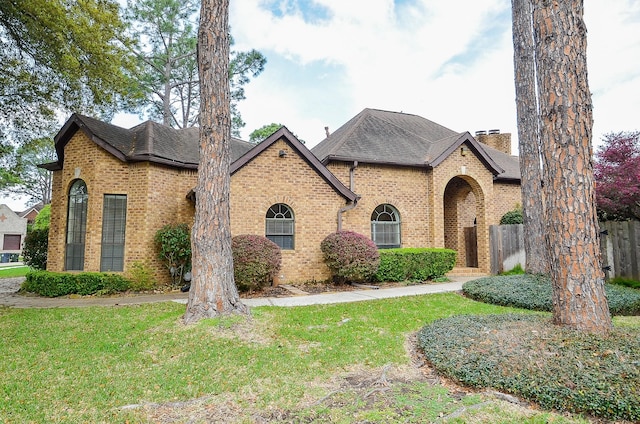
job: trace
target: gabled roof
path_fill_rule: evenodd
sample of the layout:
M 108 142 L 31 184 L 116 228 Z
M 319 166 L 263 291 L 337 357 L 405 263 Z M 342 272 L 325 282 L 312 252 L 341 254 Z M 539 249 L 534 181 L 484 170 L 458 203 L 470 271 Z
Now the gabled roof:
M 320 176 L 338 193 L 346 199 L 350 201 L 356 201 L 359 197 L 349 189 L 328 170 L 308 148 L 297 139 L 287 128 L 283 126 L 232 163 L 230 167 L 230 174 L 232 175 L 240 169 L 245 166 L 277 141 L 282 139 Z
M 40 212 L 44 206 L 42 202 L 38 202 L 38 203 L 30 207 L 29 207 L 25 210 L 20 212 L 16 212 L 19 217 L 23 218 L 33 211 L 37 212 L 36 213 L 36 214 Z
M 324 164 L 334 161 L 357 161 L 363 163 L 369 163 L 432 168 L 440 164 L 453 152 L 463 144 L 467 144 L 497 179 L 520 179 L 517 158 L 507 155 L 480 143 L 469 132 L 459 133 L 417 115 L 366 108 L 312 149 L 313 154 Z
M 64 162 L 64 148 L 75 133 L 80 130 L 84 132 L 92 141 L 117 158 L 124 162 L 132 162 L 147 161 L 180 168 L 197 169 L 199 161 L 199 128 L 174 129 L 152 121 L 148 121 L 129 129 L 124 128 L 92 118 L 78 114 L 73 114 L 54 138 L 56 151 L 58 158 L 56 162 L 42 165 L 44 169 L 55 170 L 62 169 Z M 238 139 L 231 138 L 231 161 L 236 159 L 252 148 L 253 144 Z

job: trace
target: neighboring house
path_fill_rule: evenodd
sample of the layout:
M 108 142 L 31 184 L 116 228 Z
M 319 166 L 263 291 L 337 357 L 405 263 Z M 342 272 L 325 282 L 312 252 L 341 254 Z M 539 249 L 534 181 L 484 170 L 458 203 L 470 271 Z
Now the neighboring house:
M 30 207 L 24 211 L 18 213 L 18 216 L 22 218 L 26 218 L 27 220 L 28 225 L 32 225 L 35 221 L 36 217 L 42 209 L 45 206 L 40 202 Z
M 415 115 L 366 109 L 310 151 L 285 126 L 257 145 L 231 139 L 231 186 L 230 199 L 232 235 L 255 234 L 268 237 L 282 248 L 283 266 L 276 283 L 327 279 L 330 273 L 322 260 L 319 243 L 329 234 L 339 229 L 355 231 L 369 236 L 381 247 L 449 247 L 459 251 L 458 266 L 471 266 L 488 273 L 488 226 L 498 222 L 502 214 L 520 204 L 518 159 L 510 155 L 510 134 L 479 135 L 477 140 L 468 133 L 457 133 Z M 53 171 L 53 184 L 48 269 L 54 271 L 126 271 L 136 262 L 145 263 L 154 269 L 158 278 L 166 278 L 166 272 L 156 257 L 153 236 L 164 225 L 193 221 L 198 158 L 198 128 L 176 130 L 149 121 L 128 130 L 75 113 L 54 138 L 58 160 L 42 166 Z
M 27 219 L 20 217 L 5 204 L 0 204 L 0 262 L 8 262 L 12 256 L 21 254 L 23 243 L 27 230 Z

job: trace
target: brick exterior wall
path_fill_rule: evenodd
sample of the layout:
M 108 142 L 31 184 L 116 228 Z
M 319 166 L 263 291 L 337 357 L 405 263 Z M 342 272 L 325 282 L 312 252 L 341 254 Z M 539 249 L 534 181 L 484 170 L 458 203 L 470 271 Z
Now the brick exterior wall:
M 483 271 L 490 272 L 488 226 L 498 223 L 502 214 L 520 202 L 520 185 L 494 183 L 493 175 L 466 145 L 467 153 L 463 156 L 459 148 L 434 169 L 384 166 L 379 165 L 359 164 L 354 172 L 354 192 L 362 197 L 356 208 L 345 213 L 343 220 L 343 229 L 355 231 L 371 237 L 371 215 L 375 207 L 383 203 L 391 204 L 398 210 L 401 218 L 401 237 L 402 247 L 448 247 L 458 251 L 457 266 L 466 266 L 466 255 L 464 228 L 477 226 L 478 267 Z M 351 163 L 335 162 L 328 165 L 329 170 L 349 187 Z
M 84 271 L 100 271 L 103 201 L 104 194 L 123 194 L 127 196 L 127 206 L 124 274 L 137 262 L 150 266 L 154 271 L 156 279 L 161 282 L 169 282 L 169 277 L 166 269 L 157 258 L 153 240 L 155 234 L 163 225 L 185 222 L 191 225 L 193 221 L 194 205 L 186 199 L 187 192 L 195 186 L 197 176 L 194 171 L 185 171 L 156 165 L 148 162 L 132 163 L 122 162 L 90 140 L 83 131 L 78 131 L 70 140 L 65 148 L 65 158 L 63 170 L 53 172 L 53 193 L 51 207 L 51 220 L 47 269 L 51 271 L 64 271 L 65 245 L 69 188 L 76 179 L 81 179 L 86 183 L 88 195 L 87 218 L 87 232 L 85 242 L 85 260 Z
M 321 281 L 330 278 L 329 271 L 322 259 L 320 244 L 327 235 L 337 230 L 337 214 L 339 209 L 345 206 L 346 200 L 340 195 L 298 155 L 294 153 L 292 148 L 283 140 L 279 140 L 270 146 L 252 161 L 234 173 L 231 178 L 231 230 L 233 236 L 243 234 L 265 235 L 265 220 L 267 211 L 273 204 L 284 203 L 292 209 L 295 221 L 294 250 L 282 250 L 282 269 L 275 283 L 287 283 L 299 281 Z M 279 150 L 285 150 L 288 154 L 284 157 L 279 156 Z
M 502 214 L 521 203 L 519 184 L 494 183 L 493 176 L 481 161 L 469 151 L 464 157 L 458 149 L 434 169 L 360 164 L 353 171 L 353 191 L 362 197 L 356 207 L 341 214 L 342 229 L 355 231 L 371 237 L 371 214 L 379 204 L 390 204 L 398 210 L 401 221 L 401 247 L 455 247 L 459 251 L 458 265 L 465 266 L 464 238 L 461 229 L 477 223 L 478 266 L 482 271 L 489 272 L 488 225 L 497 224 Z M 64 169 L 53 172 L 53 189 L 49 243 L 48 270 L 64 271 L 66 225 L 69 187 L 78 177 L 86 183 L 89 197 L 84 271 L 98 271 L 100 266 L 103 202 L 104 194 L 127 194 L 127 213 L 124 274 L 138 261 L 152 267 L 159 282 L 169 282 L 168 272 L 157 259 L 153 239 L 156 231 L 166 224 L 193 223 L 194 204 L 184 196 L 198 183 L 196 171 L 180 170 L 147 162 L 133 163 L 122 162 L 90 140 L 83 131 L 77 131 L 65 148 Z M 320 243 L 329 234 L 337 230 L 339 210 L 347 205 L 345 198 L 339 194 L 285 141 L 280 139 L 231 176 L 231 235 L 248 234 L 265 235 L 265 217 L 269 206 L 283 202 L 293 210 L 295 219 L 295 249 L 282 251 L 282 270 L 275 283 L 326 280 L 330 273 L 322 261 Z M 349 188 L 350 170 L 353 164 L 336 162 L 328 164 L 328 169 Z M 280 149 L 289 152 L 284 158 L 279 156 Z
M 360 164 L 354 171 L 354 182 L 353 191 L 361 197 L 356 207 L 346 212 L 343 216 L 343 229 L 353 231 L 371 237 L 371 218 L 375 208 L 381 204 L 389 204 L 396 208 L 400 216 L 401 226 L 401 247 L 417 247 L 429 245 L 433 239 L 429 224 L 431 211 L 429 199 L 429 175 L 431 171 L 424 168 L 395 167 L 366 164 Z M 350 172 L 351 164 L 339 163 L 330 163 L 328 169 L 348 187 L 350 183 Z
M 505 213 L 522 207 L 522 200 L 521 187 L 519 183 L 496 182 L 494 183 L 495 203 L 495 215 L 496 220 L 489 225 L 499 224 L 500 219 Z

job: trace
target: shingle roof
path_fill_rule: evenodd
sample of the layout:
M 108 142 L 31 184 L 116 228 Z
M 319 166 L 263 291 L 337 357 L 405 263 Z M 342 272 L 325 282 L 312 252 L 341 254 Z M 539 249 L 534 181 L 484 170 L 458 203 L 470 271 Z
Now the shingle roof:
M 64 148 L 76 131 L 81 130 L 94 142 L 122 161 L 129 162 L 148 161 L 181 168 L 197 169 L 199 158 L 199 135 L 198 128 L 174 129 L 152 121 L 148 121 L 129 129 L 124 128 L 89 117 L 77 114 L 73 114 L 55 137 L 55 143 L 58 161 L 42 166 L 51 170 L 62 169 L 64 161 Z M 230 145 L 231 162 L 236 160 L 255 145 L 232 137 Z
M 517 158 L 507 155 L 478 142 L 467 132 L 459 133 L 417 115 L 366 108 L 312 149 L 313 153 L 324 165 L 331 161 L 354 161 L 405 166 L 435 167 L 463 143 L 468 143 L 497 179 L 520 179 Z

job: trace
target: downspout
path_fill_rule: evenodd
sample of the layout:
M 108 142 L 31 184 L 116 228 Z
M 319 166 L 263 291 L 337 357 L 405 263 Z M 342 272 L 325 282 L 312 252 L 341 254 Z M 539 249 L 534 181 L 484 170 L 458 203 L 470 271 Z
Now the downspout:
M 342 231 L 342 214 L 345 212 L 355 208 L 359 199 L 358 196 L 355 200 L 344 207 L 339 209 L 337 216 L 337 231 Z M 350 167 L 349 176 L 349 180 L 350 184 L 349 189 L 353 192 L 355 184 L 354 176 L 355 174 L 355 170 L 358 166 L 358 162 L 354 161 L 352 166 Z

